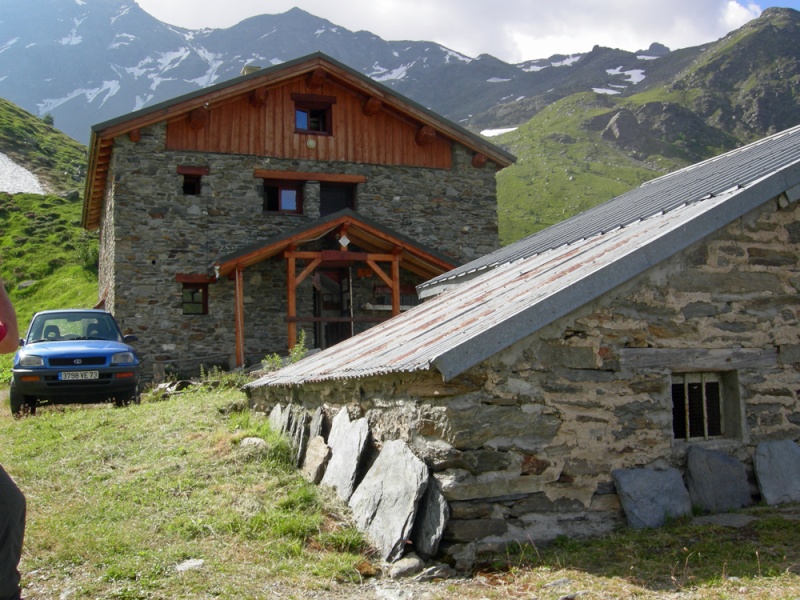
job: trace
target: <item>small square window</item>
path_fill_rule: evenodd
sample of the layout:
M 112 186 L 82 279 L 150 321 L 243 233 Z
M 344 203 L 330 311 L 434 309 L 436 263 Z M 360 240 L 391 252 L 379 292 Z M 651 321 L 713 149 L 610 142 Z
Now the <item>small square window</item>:
M 295 131 L 299 133 L 310 133 L 328 135 L 332 135 L 332 107 L 336 100 L 335 97 L 310 94 L 291 94 L 295 104 Z
M 302 184 L 299 182 L 285 182 L 265 180 L 264 184 L 263 209 L 266 212 L 275 212 L 302 213 Z
M 201 175 L 191 174 L 183 174 L 183 185 L 182 187 L 184 195 L 200 195 L 201 191 Z
M 182 309 L 184 315 L 204 315 L 208 314 L 208 285 L 204 284 L 184 283 L 182 291 Z

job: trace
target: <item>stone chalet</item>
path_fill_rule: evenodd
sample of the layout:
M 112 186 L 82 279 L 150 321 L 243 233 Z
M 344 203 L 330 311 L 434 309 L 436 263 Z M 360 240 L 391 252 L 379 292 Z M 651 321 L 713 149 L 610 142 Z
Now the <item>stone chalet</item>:
M 241 77 L 93 126 L 82 226 L 100 230 L 99 305 L 115 315 L 126 332 L 139 336 L 138 349 L 154 371 L 196 372 L 199 364 L 251 364 L 294 345 L 302 327 L 309 347 L 326 348 L 418 303 L 415 285 L 498 248 L 495 173 L 515 160 L 512 155 L 340 63 L 319 53 L 268 68 L 244 70 Z
M 732 458 L 742 466 L 746 503 L 764 496 L 753 456 L 760 444 L 785 443 L 800 452 L 800 224 L 800 131 L 798 127 L 649 182 L 606 203 L 420 285 L 420 295 L 428 298 L 419 306 L 342 343 L 247 385 L 251 407 L 266 411 L 291 409 L 295 422 L 305 425 L 304 414 L 338 418 L 344 408 L 349 418 L 367 421 L 370 430 L 362 465 L 369 465 L 389 443 L 403 442 L 430 469 L 430 486 L 439 489 L 448 509 L 439 551 L 456 559 L 519 542 L 544 542 L 559 536 L 602 535 L 626 522 L 615 474 L 628 470 L 679 471 L 673 485 L 683 487 L 681 475 L 694 448 Z M 361 470 L 348 493 L 359 494 Z M 800 460 L 789 468 L 800 482 Z M 338 436 L 331 444 L 333 464 Z M 325 440 L 326 426 L 315 429 Z

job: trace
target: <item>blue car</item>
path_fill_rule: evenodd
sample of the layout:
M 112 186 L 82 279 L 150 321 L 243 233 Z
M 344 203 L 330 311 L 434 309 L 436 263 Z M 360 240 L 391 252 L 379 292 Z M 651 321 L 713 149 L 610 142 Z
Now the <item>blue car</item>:
M 41 311 L 34 316 L 13 360 L 13 373 L 9 393 L 11 412 L 17 415 L 26 404 L 34 414 L 38 402 L 61 403 L 114 401 L 118 406 L 139 401 L 140 360 L 135 350 L 129 344 L 138 340 L 134 335 L 123 335 L 112 315 L 102 310 L 71 309 Z

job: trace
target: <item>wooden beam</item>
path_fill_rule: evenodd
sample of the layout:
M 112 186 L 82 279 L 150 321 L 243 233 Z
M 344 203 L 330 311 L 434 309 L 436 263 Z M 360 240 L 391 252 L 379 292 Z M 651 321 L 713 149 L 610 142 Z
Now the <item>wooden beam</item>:
M 396 316 L 400 314 L 400 256 L 396 255 L 392 263 L 392 279 L 393 283 L 392 290 L 392 317 Z
M 288 349 L 292 350 L 296 344 L 297 338 L 297 324 L 292 319 L 297 316 L 296 307 L 296 289 L 297 285 L 296 280 L 296 261 L 292 253 L 288 253 L 287 257 L 287 310 L 288 332 Z
M 391 277 L 387 275 L 379 265 L 375 262 L 371 260 L 368 260 L 367 263 L 372 269 L 383 281 L 392 291 L 393 295 L 395 286 Z
M 272 179 L 298 181 L 317 181 L 329 183 L 345 183 L 352 184 L 365 183 L 367 180 L 367 176 L 329 173 L 306 172 L 254 169 L 254 178 L 265 179 Z
M 485 154 L 481 153 L 477 153 L 473 155 L 471 163 L 474 168 L 483 168 L 487 162 L 487 158 Z
M 190 166 L 178 165 L 176 169 L 177 174 L 186 175 L 209 175 L 211 169 L 207 166 Z
M 723 349 L 689 348 L 681 349 L 659 348 L 624 348 L 619 351 L 620 364 L 621 368 L 642 369 L 666 369 L 685 372 L 704 371 L 722 371 L 747 368 L 774 368 L 778 363 L 778 348 L 752 349 L 741 348 Z
M 249 101 L 250 105 L 254 108 L 262 108 L 266 105 L 268 96 L 268 91 L 266 87 L 262 87 L 257 89 L 250 92 L 249 97 Z
M 436 136 L 436 132 L 434 128 L 427 125 L 423 125 L 418 129 L 416 134 L 415 139 L 416 144 L 420 146 L 424 146 L 430 143 L 434 140 Z
M 362 113 L 366 116 L 370 117 L 375 115 L 380 111 L 383 106 L 383 101 L 379 98 L 375 96 L 371 96 L 362 104 Z
M 141 129 L 137 128 L 134 128 L 136 129 L 132 129 L 129 133 L 128 136 L 130 140 L 131 141 L 135 143 L 139 142 L 141 139 Z
M 235 272 L 235 339 L 236 349 L 235 351 L 236 365 L 243 368 L 245 361 L 244 324 L 244 285 L 243 268 L 239 265 Z
M 316 89 L 321 87 L 325 82 L 327 78 L 327 73 L 323 68 L 319 67 L 310 72 L 306 79 L 306 86 L 311 89 Z
M 190 128 L 194 130 L 199 130 L 205 127 L 208 121 L 208 110 L 203 107 L 192 110 L 188 115 L 188 123 Z
M 297 276 L 295 284 L 300 285 L 322 262 L 321 258 L 312 261 L 301 273 L 301 274 Z

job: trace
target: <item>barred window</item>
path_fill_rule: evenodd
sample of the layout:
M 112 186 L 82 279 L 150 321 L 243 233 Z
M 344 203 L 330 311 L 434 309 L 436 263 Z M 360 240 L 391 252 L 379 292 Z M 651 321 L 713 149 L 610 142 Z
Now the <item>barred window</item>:
M 673 431 L 675 439 L 706 439 L 725 435 L 724 426 L 724 409 L 722 377 L 716 373 L 688 373 L 672 375 Z

